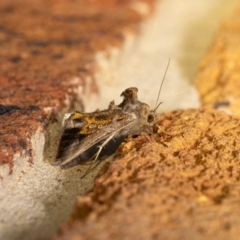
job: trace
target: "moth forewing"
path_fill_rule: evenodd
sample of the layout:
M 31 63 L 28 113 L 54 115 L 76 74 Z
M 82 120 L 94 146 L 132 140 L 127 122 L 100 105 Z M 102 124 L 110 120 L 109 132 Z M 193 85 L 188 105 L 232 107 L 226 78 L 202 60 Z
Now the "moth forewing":
M 62 123 L 62 129 L 63 131 L 68 128 L 82 128 L 84 126 L 85 122 L 85 120 L 83 118 L 79 121 L 75 121 L 75 119 L 73 119 L 73 115 L 76 113 L 74 112 L 70 113 L 66 113 L 64 116 Z
M 64 115 L 62 123 L 62 128 L 59 139 L 57 143 L 56 163 L 55 161 L 54 165 L 59 165 L 61 162 L 60 158 L 64 158 L 67 156 L 71 155 L 72 152 L 74 152 L 74 149 L 78 148 L 80 137 L 78 133 L 84 124 L 83 120 L 82 123 L 74 124 L 74 123 L 72 119 L 72 115 L 75 113 L 68 113 Z
M 133 122 L 136 117 L 134 114 L 127 114 L 125 118 L 120 121 L 119 120 L 119 116 L 120 118 L 122 114 L 116 114 L 116 116 L 114 117 L 112 122 L 108 125 L 99 129 L 95 132 L 92 134 L 86 135 L 81 139 L 80 140 L 81 135 L 77 135 L 79 136 L 79 138 L 73 137 L 75 138 L 69 146 L 63 151 L 59 150 L 58 152 L 63 154 L 58 154 L 55 165 L 65 166 L 73 160 L 79 157 L 83 153 L 88 151 L 89 149 L 97 144 L 101 145 L 100 143 L 105 140 L 109 138 L 109 141 L 105 142 L 104 145 L 106 145 L 111 139 L 119 137 L 125 134 L 124 128 L 126 128 Z M 71 131 L 69 129 L 65 129 L 66 133 L 67 132 Z

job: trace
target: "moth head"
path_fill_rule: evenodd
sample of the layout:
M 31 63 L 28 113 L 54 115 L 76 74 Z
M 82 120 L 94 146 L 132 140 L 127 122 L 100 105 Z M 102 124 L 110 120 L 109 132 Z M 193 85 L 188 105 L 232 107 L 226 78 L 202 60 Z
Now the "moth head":
M 144 103 L 142 103 L 141 106 L 141 115 L 144 119 L 145 117 L 146 122 L 149 124 L 153 124 L 155 122 L 156 116 L 155 111 L 152 111 L 148 105 Z
M 156 119 L 156 117 L 155 113 L 151 111 L 148 115 L 147 118 L 147 122 L 150 124 L 154 123 Z

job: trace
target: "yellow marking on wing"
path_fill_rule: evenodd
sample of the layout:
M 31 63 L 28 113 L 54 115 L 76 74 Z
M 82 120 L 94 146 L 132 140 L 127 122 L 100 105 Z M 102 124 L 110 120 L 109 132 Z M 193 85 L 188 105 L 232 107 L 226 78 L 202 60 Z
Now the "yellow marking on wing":
M 111 124 L 114 118 L 119 111 L 120 110 L 118 110 L 114 111 L 109 112 L 109 114 L 105 115 L 101 115 L 103 114 L 100 110 L 99 112 L 87 113 L 76 112 L 72 115 L 72 119 L 75 120 L 81 119 L 86 122 L 85 123 L 81 129 L 80 128 L 79 134 L 91 134 L 97 131 L 98 130 L 103 128 Z M 122 121 L 124 118 L 125 120 L 125 115 L 122 115 L 117 118 L 117 121 Z M 107 119 L 106 117 L 107 115 Z

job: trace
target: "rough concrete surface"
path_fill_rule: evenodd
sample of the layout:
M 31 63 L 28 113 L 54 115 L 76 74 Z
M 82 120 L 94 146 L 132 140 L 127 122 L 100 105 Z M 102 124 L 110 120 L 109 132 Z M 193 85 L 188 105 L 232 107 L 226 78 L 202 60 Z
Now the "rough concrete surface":
M 29 55 L 24 53 L 19 57 L 18 52 L 10 51 L 10 45 L 2 57 L 2 61 L 11 52 L 11 64 L 16 64 L 18 73 L 20 73 L 19 84 L 26 76 L 24 72 L 31 68 L 32 77 L 37 76 L 41 79 L 57 79 L 62 77 L 61 88 L 70 83 L 72 88 L 67 97 L 60 91 L 54 91 L 59 82 L 52 82 L 46 94 L 37 97 L 37 102 L 45 111 L 46 115 L 53 112 L 78 105 L 82 106 L 80 102 L 81 99 L 87 111 L 106 108 L 110 100 L 120 101 L 119 95 L 126 87 L 135 86 L 139 88 L 139 99 L 154 107 L 159 86 L 169 57 L 171 58 L 171 62 L 160 99 L 165 103 L 161 107 L 161 111 L 168 109 L 199 107 L 198 95 L 193 85 L 193 77 L 198 66 L 198 62 L 208 46 L 215 30 L 226 12 L 232 9 L 236 1 L 227 2 L 216 0 L 210 2 L 206 0 L 200 2 L 171 0 L 159 2 L 152 17 L 144 21 L 141 28 L 125 27 L 123 36 L 115 35 L 117 42 L 109 44 L 109 47 L 101 48 L 101 43 L 99 49 L 91 49 L 97 63 L 94 73 L 80 66 L 84 56 L 77 55 L 74 49 L 78 43 L 73 41 L 65 43 L 71 48 L 64 49 L 64 56 L 68 57 L 66 62 L 62 61 L 61 46 L 54 49 L 51 55 L 58 62 L 51 71 L 43 56 L 33 64 L 27 64 L 28 68 L 21 67 L 21 59 L 28 59 Z M 59 118 L 58 123 L 52 124 L 48 130 L 49 134 L 46 140 L 44 136 L 45 126 L 36 128 L 34 134 L 27 138 L 33 149 L 31 156 L 20 156 L 18 152 L 14 156 L 13 174 L 9 175 L 9 166 L 5 165 L 0 166 L 1 181 L 2 187 L 0 193 L 0 239 L 33 239 L 52 236 L 61 224 L 69 218 L 76 197 L 82 194 L 92 186 L 94 177 L 98 171 L 92 173 L 86 178 L 80 180 L 79 176 L 84 170 L 84 166 L 80 166 L 64 171 L 52 166 L 49 162 L 53 161 L 54 143 L 51 149 L 47 143 L 44 156 L 44 143 L 54 142 L 59 128 Z M 41 28 L 23 23 L 23 27 L 31 27 L 40 38 L 45 36 Z M 52 41 L 71 35 L 71 28 L 65 34 L 61 36 L 58 31 Z M 5 34 L 14 34 L 2 27 L 4 34 L 0 35 L 1 41 L 7 41 Z M 35 93 L 42 93 L 42 84 L 40 80 L 41 84 L 34 87 Z M 6 89 L 5 93 L 9 101 L 4 104 L 14 104 Z M 42 100 L 51 100 L 51 105 L 41 105 Z M 43 47 L 44 42 L 34 40 L 34 44 Z M 6 66 L 13 70 L 12 65 L 3 65 L 4 75 L 6 71 Z M 18 45 L 22 47 L 22 37 L 20 33 Z M 80 62 L 78 70 L 74 68 L 76 60 Z M 14 15 L 14 9 L 7 8 L 5 10 Z M 138 5 L 138 9 L 146 10 L 143 5 Z M 61 13 L 61 8 L 56 7 L 54 10 Z M 14 78 L 14 74 L 3 76 L 5 77 Z M 50 30 L 55 28 L 50 20 Z M 33 11 L 32 15 L 39 15 L 38 11 Z M 87 58 L 91 67 L 92 59 Z M 75 21 L 70 16 L 67 21 Z M 39 56 L 39 52 L 34 51 L 35 56 Z M 47 3 L 42 1 L 41 8 Z M 94 75 L 95 82 L 89 77 Z M 21 102 L 24 108 L 24 98 Z M 46 54 L 50 52 L 46 47 Z M 124 44 L 120 43 L 124 38 Z M 31 34 L 26 37 L 31 38 Z M 43 67 L 38 67 L 45 63 Z
M 93 190 L 84 196 L 78 198 L 70 223 L 62 228 L 55 240 L 96 239 L 190 239 L 238 239 L 240 232 L 239 226 L 240 222 L 240 211 L 239 207 L 240 195 L 240 188 L 239 179 L 240 175 L 239 160 L 240 138 L 238 133 L 239 119 L 217 111 L 209 111 L 197 109 L 195 110 L 176 111 L 163 114 L 159 116 L 158 123 L 162 128 L 156 127 L 156 132 L 153 136 L 144 135 L 134 138 L 129 138 L 118 150 L 119 155 L 109 167 L 107 171 L 97 178 Z

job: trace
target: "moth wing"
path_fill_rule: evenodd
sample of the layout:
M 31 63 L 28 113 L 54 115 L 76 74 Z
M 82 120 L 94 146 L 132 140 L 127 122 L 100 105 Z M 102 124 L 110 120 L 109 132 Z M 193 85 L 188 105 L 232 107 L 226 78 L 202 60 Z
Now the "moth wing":
M 56 143 L 57 147 L 57 151 L 55 159 L 58 160 L 53 163 L 55 165 L 59 165 L 60 163 L 59 159 L 64 158 L 73 152 L 75 148 L 79 145 L 79 143 L 84 137 L 84 135 L 82 136 L 79 135 L 79 132 L 81 129 L 85 124 L 84 120 L 83 118 L 81 123 L 80 120 L 76 125 L 71 118 L 74 113 L 69 113 L 65 114 L 62 123 L 62 127 L 59 136 L 60 136 L 58 142 Z
M 67 148 L 63 149 L 59 149 L 59 152 L 62 152 L 62 154 L 58 154 L 55 162 L 54 165 L 64 166 L 66 165 L 89 149 L 93 146 L 102 141 L 108 138 L 112 135 L 112 138 L 116 137 L 117 135 L 121 135 L 121 131 L 132 123 L 136 118 L 135 116 L 131 114 L 121 121 L 114 121 L 108 125 L 89 135 L 84 135 L 84 136 L 77 134 L 80 132 L 76 129 L 66 129 L 67 132 L 69 132 L 69 136 L 65 134 L 67 136 L 68 140 L 74 139 L 71 144 Z M 61 148 L 61 144 L 60 142 L 59 148 Z

